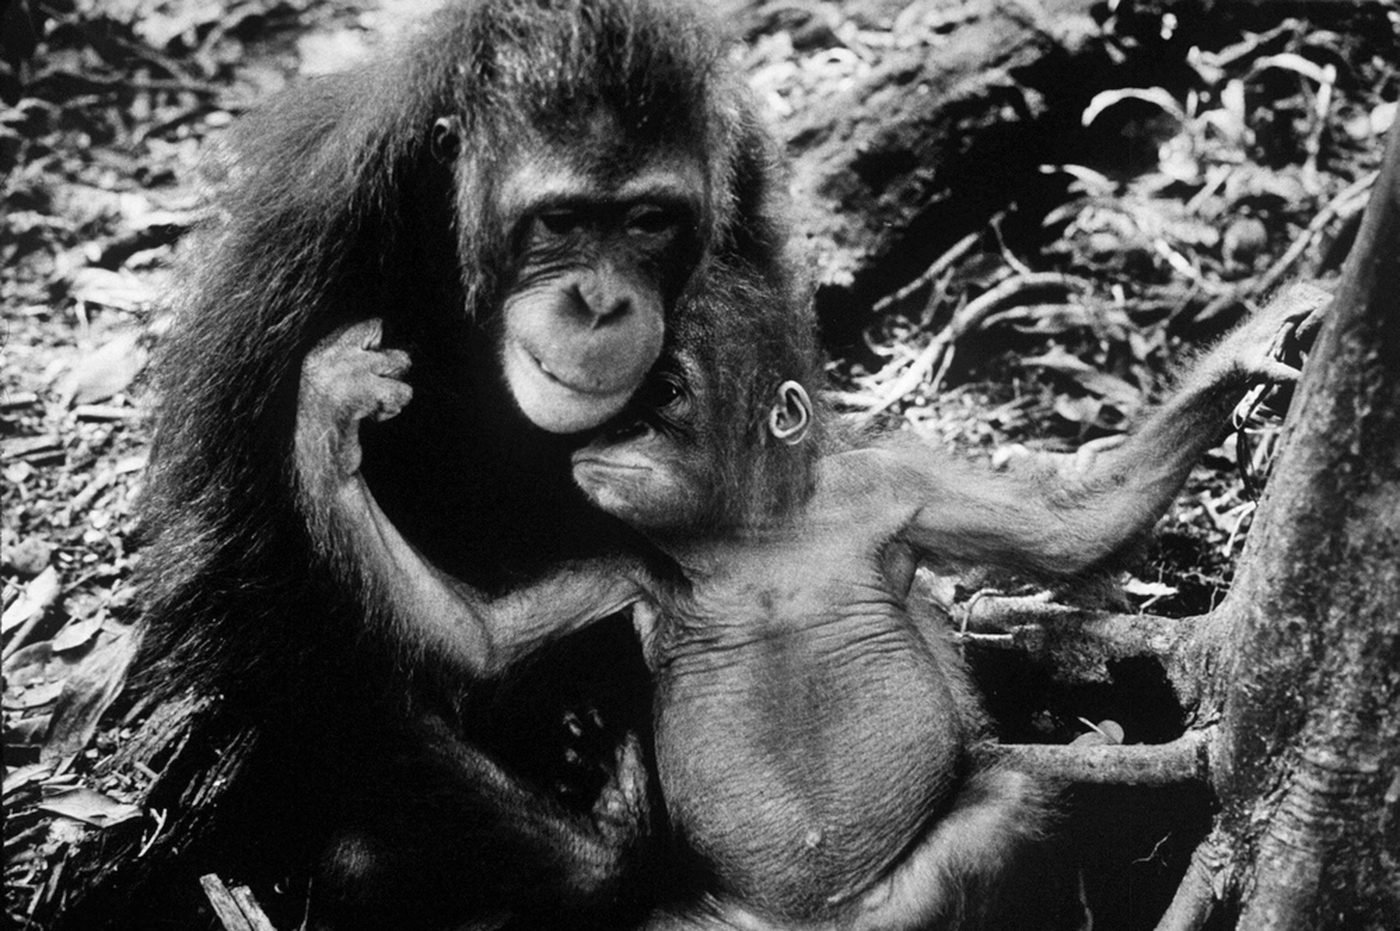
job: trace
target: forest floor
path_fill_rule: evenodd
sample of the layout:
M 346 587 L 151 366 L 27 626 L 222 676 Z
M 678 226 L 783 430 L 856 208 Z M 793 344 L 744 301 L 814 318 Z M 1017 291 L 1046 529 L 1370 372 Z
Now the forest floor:
M 148 453 L 142 375 L 165 326 L 161 297 L 176 281 L 181 242 L 206 211 L 199 172 L 200 151 L 236 116 L 296 77 L 342 68 L 409 23 L 436 0 L 253 0 L 231 5 L 199 0 L 11 0 L 0 15 L 1 309 L 0 355 L 0 550 L 3 578 L 6 912 L 17 928 L 62 886 L 64 850 L 74 831 L 145 816 L 131 801 L 135 787 L 89 780 L 93 765 L 129 734 L 136 696 L 122 693 L 137 611 L 129 576 L 140 545 L 133 511 Z M 1332 275 L 1354 231 L 1385 132 L 1396 116 L 1399 7 L 1380 3 L 1390 34 L 1349 35 L 1281 3 L 1271 22 L 1221 34 L 1194 59 L 1194 88 L 1135 86 L 1102 91 L 1083 123 L 1124 102 L 1142 109 L 1153 156 L 1122 177 L 1079 166 L 1064 202 L 1046 213 L 1036 253 L 964 252 L 940 287 L 947 300 L 970 299 L 996 286 L 993 268 L 1071 270 L 1111 295 L 1124 274 L 1161 283 L 1156 294 L 1204 294 L 1250 282 L 1262 293 L 1289 275 Z M 887 404 L 891 415 L 985 456 L 1018 442 L 1064 449 L 1121 427 L 1160 393 L 1171 365 L 1205 332 L 1168 317 L 1145 320 L 1127 311 L 1084 317 L 1082 305 L 1019 307 L 1013 301 L 947 364 L 909 384 L 880 376 L 879 360 L 908 362 L 936 338 L 930 316 L 876 307 L 861 358 L 837 359 L 832 373 L 847 401 L 902 388 Z M 1225 591 L 1254 508 L 1253 486 L 1264 476 L 1278 423 L 1266 407 L 1203 464 L 1122 588 L 1135 605 L 1170 615 L 1204 612 Z M 949 3 L 768 4 L 750 13 L 740 61 L 780 127 L 812 99 L 835 93 L 911 36 L 936 33 Z

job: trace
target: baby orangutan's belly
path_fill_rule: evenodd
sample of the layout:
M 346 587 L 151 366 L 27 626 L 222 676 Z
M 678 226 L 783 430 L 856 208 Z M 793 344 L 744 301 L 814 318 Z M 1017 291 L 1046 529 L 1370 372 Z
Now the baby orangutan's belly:
M 821 919 L 873 886 L 915 839 L 944 802 L 957 776 L 961 740 L 944 681 L 923 650 L 901 640 L 902 632 L 889 643 L 866 641 L 856 650 L 831 651 L 807 638 L 765 641 L 728 651 L 726 666 L 698 669 L 670 667 L 660 680 L 657 749 L 661 780 L 673 822 L 719 884 L 714 892 L 793 919 Z

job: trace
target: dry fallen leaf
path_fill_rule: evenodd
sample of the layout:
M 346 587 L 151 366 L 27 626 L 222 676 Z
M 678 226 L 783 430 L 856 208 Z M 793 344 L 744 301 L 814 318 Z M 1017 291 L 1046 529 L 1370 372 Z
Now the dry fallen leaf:
M 102 716 L 121 691 L 136 651 L 137 639 L 127 627 L 113 624 L 103 628 L 103 636 L 98 645 L 68 676 L 54 709 L 48 734 L 41 755 L 42 760 L 61 759 L 81 752 L 91 740 Z
M 57 568 L 49 566 L 28 583 L 20 597 L 6 609 L 0 622 L 0 630 L 7 634 L 39 615 L 55 602 L 62 590 Z
M 59 391 L 64 407 L 80 404 L 89 404 L 107 399 L 126 390 L 145 367 L 149 353 L 140 343 L 141 333 L 136 330 L 130 330 L 117 336 L 99 348 L 83 356 L 60 381 Z
M 86 823 L 96 827 L 105 828 L 140 817 L 141 811 L 137 806 L 121 802 L 88 788 L 76 787 L 61 792 L 42 801 L 37 807 L 41 810 Z

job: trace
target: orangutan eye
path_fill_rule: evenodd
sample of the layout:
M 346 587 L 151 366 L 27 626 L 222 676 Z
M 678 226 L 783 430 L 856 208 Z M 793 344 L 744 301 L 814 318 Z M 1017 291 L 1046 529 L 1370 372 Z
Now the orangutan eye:
M 583 226 L 585 221 L 583 216 L 580 212 L 573 210 L 551 210 L 539 214 L 537 218 L 540 225 L 550 234 L 556 236 L 563 236 L 575 233 Z
M 647 407 L 657 411 L 669 409 L 685 399 L 686 395 L 685 389 L 680 382 L 670 376 L 662 376 L 652 380 L 646 389 L 645 403 Z
M 679 220 L 675 212 L 661 207 L 645 206 L 632 211 L 625 220 L 628 232 L 650 235 L 664 234 L 673 231 L 679 224 Z

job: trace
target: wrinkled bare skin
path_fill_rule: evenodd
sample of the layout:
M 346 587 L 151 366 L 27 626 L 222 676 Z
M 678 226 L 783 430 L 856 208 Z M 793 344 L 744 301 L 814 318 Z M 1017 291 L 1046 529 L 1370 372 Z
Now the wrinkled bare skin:
M 957 660 L 938 632 L 918 627 L 906 608 L 914 570 L 919 562 L 1004 566 L 1044 578 L 1072 576 L 1105 562 L 1155 523 L 1250 384 L 1297 375 L 1274 358 L 1281 338 L 1327 299 L 1315 291 L 1287 295 L 1243 325 L 1204 358 L 1176 396 L 1122 443 L 1090 457 L 1023 460 L 1005 473 L 988 474 L 908 437 L 878 439 L 821 457 L 811 498 L 794 513 L 706 532 L 687 524 L 699 498 L 725 490 L 706 485 L 704 439 L 723 426 L 704 420 L 709 386 L 699 367 L 682 364 L 688 396 L 647 415 L 633 432 L 601 438 L 575 456 L 575 475 L 594 501 L 642 527 L 683 567 L 684 583 L 652 586 L 651 601 L 633 614 L 657 683 L 657 764 L 671 819 L 713 878 L 704 909 L 658 915 L 657 926 L 773 928 L 920 928 L 975 919 L 987 903 L 967 893 L 992 886 L 1044 822 L 1043 790 L 1021 773 L 979 768 L 964 754 L 977 729 Z M 793 443 L 791 391 L 780 386 L 768 430 L 783 443 Z

